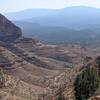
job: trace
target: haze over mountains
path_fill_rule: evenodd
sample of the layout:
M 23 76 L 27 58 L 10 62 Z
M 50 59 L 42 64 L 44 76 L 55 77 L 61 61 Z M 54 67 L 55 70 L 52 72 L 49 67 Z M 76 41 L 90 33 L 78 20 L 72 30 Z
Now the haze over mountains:
M 79 27 L 77 28 L 82 27 L 86 27 L 90 25 L 100 24 L 99 17 L 100 19 L 100 9 L 89 7 L 81 6 L 78 6 L 74 7 L 69 7 L 62 9 L 55 10 L 49 9 L 30 9 L 19 12 L 13 13 L 4 14 L 10 19 L 13 20 L 18 20 L 29 21 L 34 23 L 38 23 L 42 25 L 51 26 L 62 26 L 70 28 L 77 27 L 75 28 Z
M 20 28 L 15 25 L 5 17 L 4 16 L 0 14 L 0 100 L 43 100 L 41 99 L 50 100 L 55 100 L 58 95 L 60 87 L 65 93 L 67 95 L 65 95 L 67 99 L 73 100 L 74 96 L 73 88 L 73 84 L 74 80 L 77 75 L 78 71 L 81 68 L 72 68 L 72 64 L 75 64 L 75 66 L 83 59 L 81 55 L 81 52 L 77 51 L 74 56 L 74 52 L 78 49 L 80 50 L 81 48 L 76 46 L 74 49 L 68 48 L 61 46 L 44 44 L 34 39 L 25 37 L 22 37 L 22 33 Z M 45 94 L 45 97 L 41 96 Z M 5 39 L 9 37 L 9 39 Z M 66 90 L 68 93 L 65 92 Z M 4 37 L 1 36 L 3 35 Z
M 84 41 L 89 42 L 89 40 L 97 40 L 100 34 L 99 27 L 100 29 L 100 10 L 99 8 L 95 8 L 83 6 L 77 6 L 75 7 L 69 7 L 62 9 L 55 10 L 51 9 L 30 9 L 14 13 L 10 13 L 6 14 L 5 15 L 10 19 L 17 25 L 21 27 L 23 31 L 25 36 L 27 36 L 32 37 L 32 36 L 37 38 L 43 41 L 44 40 L 49 43 L 57 43 L 62 42 L 60 43 L 69 42 L 67 41 L 71 42 L 75 41 L 80 42 L 80 41 L 82 42 Z M 56 40 L 55 38 L 56 36 Z
M 88 97 L 92 99 L 89 100 L 95 100 L 91 98 L 92 96 L 97 96 L 93 98 L 98 98 L 96 99 L 100 100 L 100 35 L 99 30 L 93 31 L 94 27 L 93 27 L 89 29 L 86 27 L 85 29 L 81 28 L 74 28 L 68 28 L 65 26 L 50 25 L 44 25 L 40 23 L 36 22 L 29 19 L 16 21 L 16 20 L 12 22 L 2 15 L 0 13 L 0 100 L 75 100 L 75 98 L 78 100 L 88 100 Z M 53 42 L 54 44 L 61 43 L 65 43 L 65 45 L 53 45 L 47 44 L 47 41 L 48 42 Z M 84 43 L 90 42 L 93 44 L 84 45 L 84 46 L 76 43 L 76 42 L 80 42 Z M 33 38 L 29 38 L 27 37 L 37 36 L 42 39 L 38 40 L 37 40 Z M 39 41 L 43 39 L 43 37 L 46 44 L 45 44 Z M 99 29 L 99 25 L 95 25 L 96 29 L 98 27 Z M 59 19 L 61 15 L 57 15 Z M 57 18 L 53 15 L 55 18 L 54 22 Z M 22 28 L 23 32 L 21 31 L 20 27 Z M 71 44 L 72 41 L 75 44 Z M 39 18 L 43 18 L 41 17 L 36 17 Z M 47 23 L 50 24 L 50 21 Z M 79 90 L 79 92 L 76 91 Z M 86 9 L 88 8 L 83 8 Z M 73 18 L 74 19 L 75 15 Z M 12 23 L 14 22 L 15 24 Z

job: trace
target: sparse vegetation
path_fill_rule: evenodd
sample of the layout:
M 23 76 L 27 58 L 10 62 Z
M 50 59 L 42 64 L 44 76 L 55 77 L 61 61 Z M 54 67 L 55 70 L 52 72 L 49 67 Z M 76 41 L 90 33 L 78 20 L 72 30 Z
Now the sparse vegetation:
M 64 96 L 61 94 L 59 94 L 56 98 L 56 100 L 65 100 Z
M 8 58 L 3 55 L 3 53 L 0 53 L 0 63 L 5 63 L 9 62 Z
M 1 68 L 0 71 L 0 88 L 4 87 L 5 85 L 6 80 L 5 73 Z
M 92 66 L 88 66 L 84 71 L 83 69 L 83 72 L 77 76 L 77 77 L 74 84 L 75 86 L 75 92 L 76 100 L 85 100 L 89 97 L 93 95 L 98 88 L 100 84 L 100 77 L 96 69 L 91 67 Z

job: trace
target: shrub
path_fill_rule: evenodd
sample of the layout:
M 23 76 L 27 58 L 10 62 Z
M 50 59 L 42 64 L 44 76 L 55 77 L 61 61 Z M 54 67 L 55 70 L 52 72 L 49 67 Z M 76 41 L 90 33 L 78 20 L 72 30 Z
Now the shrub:
M 76 100 L 85 100 L 89 97 L 93 95 L 99 86 L 100 84 L 100 77 L 97 72 L 97 70 L 89 66 L 89 68 L 88 66 L 85 70 L 84 69 L 82 73 L 78 75 L 76 79 L 74 84 L 75 88 L 75 92 Z
M 5 86 L 6 78 L 4 71 L 1 69 L 0 70 L 0 88 L 4 87 Z
M 99 70 L 100 72 L 100 56 L 97 57 L 95 63 L 96 61 L 97 66 L 96 66 Z

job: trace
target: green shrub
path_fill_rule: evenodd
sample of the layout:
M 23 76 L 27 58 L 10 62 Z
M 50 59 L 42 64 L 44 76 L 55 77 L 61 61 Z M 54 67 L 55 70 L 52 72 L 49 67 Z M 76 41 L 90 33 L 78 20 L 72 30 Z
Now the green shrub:
M 96 66 L 99 70 L 100 72 L 100 56 L 98 56 L 95 61 L 97 66 Z
M 100 76 L 98 74 L 96 69 L 89 67 L 88 67 L 84 70 L 83 71 L 80 75 L 77 76 L 77 77 L 74 84 L 75 88 L 75 92 L 76 100 L 85 100 L 89 97 L 93 95 L 99 86 L 100 84 Z

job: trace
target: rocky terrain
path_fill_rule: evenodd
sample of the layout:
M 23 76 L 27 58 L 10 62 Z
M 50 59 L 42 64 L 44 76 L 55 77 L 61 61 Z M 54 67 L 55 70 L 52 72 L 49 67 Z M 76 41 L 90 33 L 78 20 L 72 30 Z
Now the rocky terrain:
M 0 98 L 5 93 L 7 100 L 10 100 L 10 98 L 22 98 L 17 100 L 39 100 L 36 98 L 46 98 L 46 100 L 50 98 L 54 98 L 58 93 L 60 88 L 64 90 L 62 91 L 67 91 L 67 93 L 65 95 L 68 93 L 67 97 L 65 98 L 69 98 L 73 97 L 73 93 L 71 96 L 72 90 L 73 92 L 72 86 L 73 88 L 73 84 L 72 84 L 76 74 L 77 73 L 79 68 L 72 68 L 65 62 L 58 61 L 50 58 L 42 57 L 38 56 L 27 51 L 27 53 L 15 50 L 16 49 L 12 49 L 10 52 L 7 48 L 3 47 L 0 47 L 1 54 L 0 54 L 2 58 L 0 59 L 4 58 L 4 60 L 0 62 L 0 67 L 4 69 L 2 70 L 5 70 L 8 76 L 7 82 L 5 87 L 0 90 L 1 91 Z M 5 98 L 5 97 L 1 99 L 3 100 Z M 13 91 L 13 95 L 12 93 Z
M 73 84 L 76 77 L 80 72 L 83 67 L 85 60 L 83 59 L 87 56 L 90 56 L 94 58 L 95 58 L 95 55 L 99 55 L 99 51 L 100 49 L 98 46 L 96 50 L 95 49 L 92 45 L 91 48 L 87 47 L 83 47 L 78 44 L 74 45 L 67 45 L 61 46 L 44 44 L 34 39 L 30 38 L 26 38 L 21 36 L 22 34 L 20 28 L 17 27 L 5 18 L 4 16 L 0 15 L 0 33 L 1 31 L 0 38 L 4 39 L 3 40 L 1 39 L 0 46 L 0 68 L 5 72 L 4 76 L 6 80 L 5 81 L 4 85 L 0 89 L 0 100 L 57 100 L 55 99 L 60 93 L 61 91 L 64 96 L 65 96 L 65 100 L 74 100 L 74 89 Z M 5 39 L 8 43 L 4 42 Z M 14 36 L 16 38 L 11 38 Z
M 22 35 L 21 29 L 13 24 L 13 23 L 6 18 L 4 16 L 0 14 L 0 40 L 8 42 L 6 41 L 12 41 L 16 39 L 17 38 Z
M 90 100 L 100 100 L 100 96 L 98 95 L 99 96 L 94 96 L 89 99 Z

